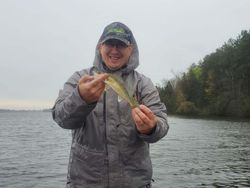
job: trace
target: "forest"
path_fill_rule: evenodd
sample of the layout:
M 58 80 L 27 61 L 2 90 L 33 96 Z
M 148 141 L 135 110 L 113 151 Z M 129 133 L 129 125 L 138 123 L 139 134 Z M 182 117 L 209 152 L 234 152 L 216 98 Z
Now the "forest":
M 157 86 L 161 99 L 166 104 L 169 114 L 212 116 L 224 116 L 235 117 L 250 118 L 250 31 L 243 30 L 236 39 L 230 39 L 222 46 L 212 53 L 207 55 L 197 63 L 191 65 L 186 72 L 180 74 L 169 80 L 165 80 L 162 84 Z

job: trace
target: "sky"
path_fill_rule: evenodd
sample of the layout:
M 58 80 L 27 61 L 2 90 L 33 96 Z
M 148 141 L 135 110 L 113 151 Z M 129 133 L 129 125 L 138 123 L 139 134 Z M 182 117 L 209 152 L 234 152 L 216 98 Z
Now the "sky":
M 120 21 L 127 25 L 132 31 L 138 44 L 140 56 L 140 64 L 137 71 L 151 78 L 155 84 L 160 84 L 163 80 L 172 79 L 175 75 L 186 71 L 192 63 L 197 63 L 221 46 L 231 38 L 237 38 L 241 31 L 250 29 L 250 0 L 128 0 L 124 1 L 114 0 L 91 0 L 87 1 L 83 0 L 0 0 L 0 108 L 19 109 L 36 109 L 51 108 L 58 95 L 59 91 L 70 76 L 76 71 L 92 66 L 94 58 L 95 46 L 105 26 L 114 21 Z

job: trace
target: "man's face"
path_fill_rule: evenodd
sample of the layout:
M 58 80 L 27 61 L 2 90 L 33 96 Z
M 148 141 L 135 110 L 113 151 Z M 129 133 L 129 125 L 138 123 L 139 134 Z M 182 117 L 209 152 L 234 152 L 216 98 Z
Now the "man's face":
M 117 70 L 127 64 L 130 56 L 132 52 L 132 46 L 128 46 L 124 43 L 119 40 L 114 39 L 110 39 L 101 44 L 99 48 L 102 59 L 105 64 L 109 69 L 113 70 Z

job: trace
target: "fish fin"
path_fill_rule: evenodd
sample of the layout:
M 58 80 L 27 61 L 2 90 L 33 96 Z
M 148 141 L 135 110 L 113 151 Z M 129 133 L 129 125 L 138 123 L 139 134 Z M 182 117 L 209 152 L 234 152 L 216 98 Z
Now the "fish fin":
M 114 74 L 110 74 L 110 75 L 113 79 L 119 83 L 124 86 L 124 82 L 121 77 L 118 76 Z

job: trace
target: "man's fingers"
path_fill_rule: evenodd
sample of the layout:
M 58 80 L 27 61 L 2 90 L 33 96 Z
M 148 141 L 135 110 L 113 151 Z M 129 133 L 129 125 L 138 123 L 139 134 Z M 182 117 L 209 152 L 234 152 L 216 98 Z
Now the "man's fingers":
M 153 112 L 147 107 L 144 105 L 140 105 L 140 108 L 143 113 L 150 119 L 151 119 L 151 120 L 155 118 L 155 116 Z
M 98 83 L 103 82 L 106 78 L 107 80 L 108 74 L 100 74 L 96 76 L 85 75 L 80 78 L 79 82 L 85 83 L 87 82 L 91 82 L 90 84 L 93 86 L 98 85 Z
M 141 119 L 138 115 L 135 109 L 132 110 L 132 115 L 136 125 L 138 126 L 142 126 L 143 125 L 143 121 Z
M 108 78 L 108 74 L 100 74 L 96 76 L 95 75 L 95 79 L 91 81 L 90 85 L 91 83 L 91 87 L 92 85 L 94 87 L 100 84 L 101 82 L 104 86 L 104 80 Z
M 144 124 L 149 124 L 150 123 L 150 119 L 138 108 L 135 108 L 135 111 L 139 118 L 141 119 L 143 125 Z
M 94 102 L 98 100 L 102 93 L 105 87 L 105 85 L 104 81 L 108 76 L 108 74 L 99 74 L 101 75 L 94 76 L 86 75 L 80 78 L 79 83 L 79 92 L 81 97 L 88 103 Z
M 137 113 L 141 110 L 137 108 L 136 108 L 132 110 L 132 116 L 135 122 L 136 127 L 139 132 L 143 134 L 150 134 L 152 130 L 152 129 L 156 126 L 152 124 L 151 126 L 151 123 L 148 124 L 144 122 L 138 114 L 139 114 L 141 113 Z
M 89 75 L 85 75 L 81 77 L 79 81 L 80 83 L 84 83 L 89 82 L 95 79 L 94 78 L 94 77 Z
M 86 75 L 80 78 L 79 83 L 79 84 L 83 84 L 85 85 L 84 88 L 85 88 L 89 91 L 88 92 L 93 94 L 99 90 L 103 90 L 105 86 L 104 81 L 107 77 L 107 74 L 101 74 L 99 75 L 98 75 L 94 77 L 95 76 Z

